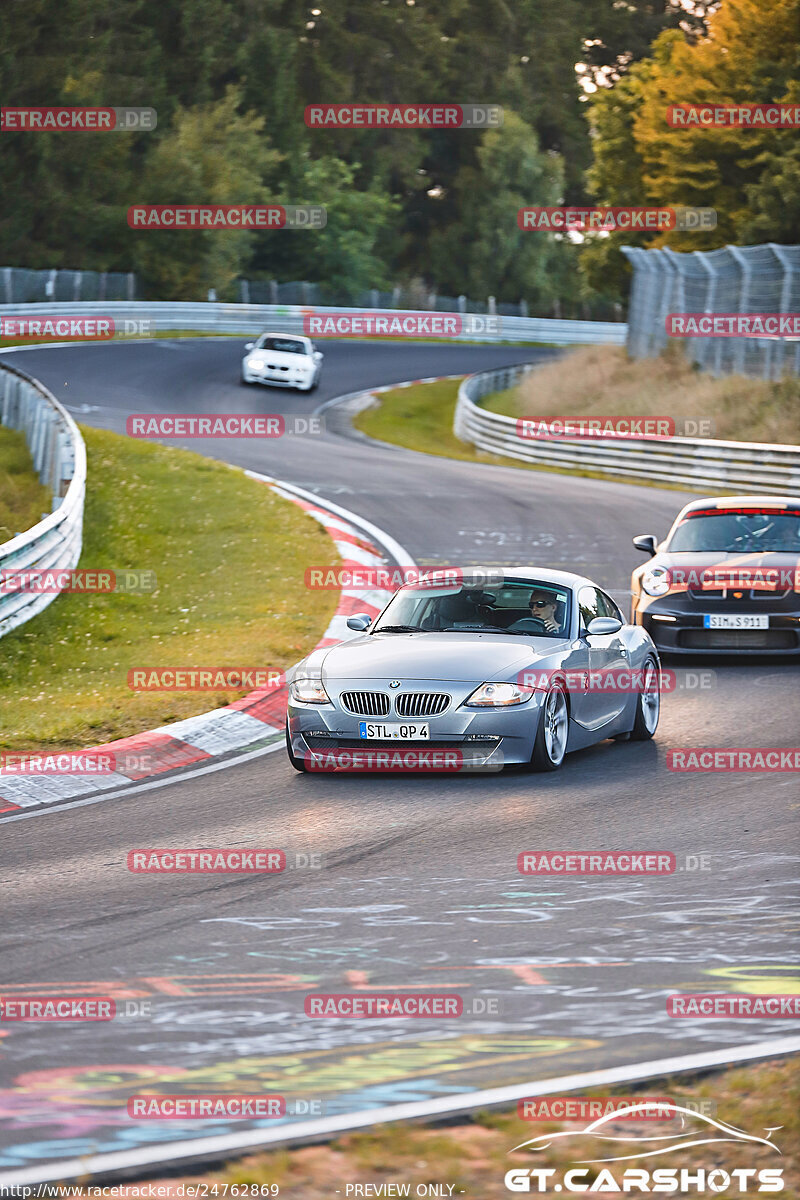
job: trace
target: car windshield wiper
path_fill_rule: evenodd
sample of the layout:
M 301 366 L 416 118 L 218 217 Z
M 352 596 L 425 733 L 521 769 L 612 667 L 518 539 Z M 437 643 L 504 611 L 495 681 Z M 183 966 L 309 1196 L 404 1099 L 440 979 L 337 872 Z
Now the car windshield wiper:
M 436 632 L 484 632 L 499 633 L 503 634 L 508 632 L 507 630 L 494 626 L 476 624 L 474 625 L 466 625 L 446 627 Z
M 424 630 L 420 627 L 400 624 L 402 625 L 383 625 L 373 631 L 374 633 L 387 632 L 423 632 Z

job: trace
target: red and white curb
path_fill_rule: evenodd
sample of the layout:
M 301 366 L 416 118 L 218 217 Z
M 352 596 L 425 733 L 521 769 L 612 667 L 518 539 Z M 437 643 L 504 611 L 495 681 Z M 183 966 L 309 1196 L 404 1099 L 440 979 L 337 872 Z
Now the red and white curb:
M 100 774 L 34 775 L 0 777 L 0 814 L 12 814 L 136 783 L 182 768 L 209 763 L 213 758 L 261 744 L 282 734 L 286 709 L 286 682 L 256 690 L 226 706 L 92 749 L 86 753 L 113 755 L 117 770 Z M 403 569 L 416 566 L 405 550 L 384 531 L 351 512 L 295 486 L 247 470 L 246 475 L 271 487 L 275 493 L 296 504 L 326 528 L 341 558 L 340 569 L 386 566 L 390 559 Z M 358 635 L 346 628 L 347 617 L 363 611 L 374 617 L 384 608 L 393 592 L 387 588 L 346 588 L 341 591 L 337 610 L 316 649 L 333 645 Z

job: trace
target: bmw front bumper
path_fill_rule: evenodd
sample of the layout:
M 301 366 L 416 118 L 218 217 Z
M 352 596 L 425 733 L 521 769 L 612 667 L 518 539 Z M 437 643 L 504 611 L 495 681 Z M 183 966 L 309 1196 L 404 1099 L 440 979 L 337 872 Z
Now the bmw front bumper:
M 464 769 L 498 769 L 504 765 L 526 765 L 531 759 L 545 694 L 538 691 L 523 704 L 493 708 L 466 708 L 463 703 L 481 682 L 454 685 L 451 681 L 425 681 L 413 688 L 419 692 L 447 693 L 452 697 L 447 708 L 441 715 L 413 717 L 396 713 L 394 702 L 384 716 L 349 711 L 340 700 L 343 692 L 374 691 L 392 695 L 383 681 L 357 679 L 338 684 L 335 689 L 326 681 L 331 704 L 308 704 L 288 699 L 287 726 L 294 756 L 313 768 L 319 764 L 310 760 L 341 752 L 338 756 L 346 766 L 349 755 L 359 751 L 362 761 L 366 751 L 386 751 L 407 754 L 407 761 L 413 765 L 413 751 L 455 750 Z M 430 738 L 412 741 L 369 739 L 360 737 L 360 724 L 366 721 L 387 724 L 424 723 L 429 726 Z M 399 769 L 394 758 L 389 769 Z M 429 769 L 423 765 L 415 769 Z

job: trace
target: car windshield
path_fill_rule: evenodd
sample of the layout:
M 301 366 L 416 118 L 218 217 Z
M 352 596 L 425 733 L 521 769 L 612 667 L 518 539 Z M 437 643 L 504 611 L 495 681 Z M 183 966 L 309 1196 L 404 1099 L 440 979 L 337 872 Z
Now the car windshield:
M 800 554 L 800 510 L 772 509 L 760 510 L 722 510 L 689 515 L 675 530 L 666 548 L 670 552 L 727 552 L 731 553 L 761 551 Z
M 567 637 L 571 613 L 571 594 L 569 589 L 533 579 L 505 579 L 490 588 L 483 586 L 434 586 L 424 583 L 400 589 L 370 632 L 471 632 L 553 637 Z
M 306 354 L 306 344 L 298 339 L 284 338 L 268 335 L 262 335 L 258 340 L 255 348 L 287 353 L 302 354 Z

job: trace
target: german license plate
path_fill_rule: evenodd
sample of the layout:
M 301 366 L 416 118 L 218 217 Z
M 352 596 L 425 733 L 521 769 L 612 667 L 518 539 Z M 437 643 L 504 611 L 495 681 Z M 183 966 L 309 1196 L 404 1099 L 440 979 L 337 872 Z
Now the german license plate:
M 360 722 L 359 729 L 361 738 L 373 740 L 402 740 L 406 741 L 421 740 L 430 740 L 429 723 L 385 723 Z
M 704 628 L 719 629 L 767 629 L 769 625 L 769 616 L 765 614 L 705 614 L 704 619 Z

